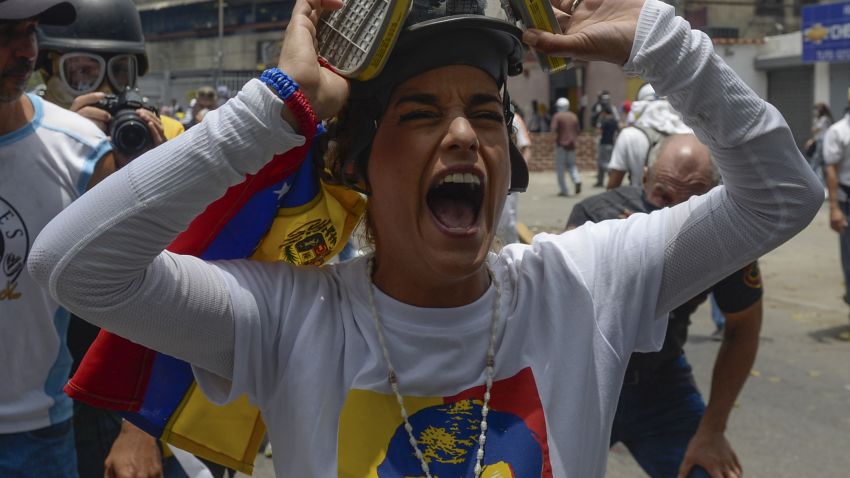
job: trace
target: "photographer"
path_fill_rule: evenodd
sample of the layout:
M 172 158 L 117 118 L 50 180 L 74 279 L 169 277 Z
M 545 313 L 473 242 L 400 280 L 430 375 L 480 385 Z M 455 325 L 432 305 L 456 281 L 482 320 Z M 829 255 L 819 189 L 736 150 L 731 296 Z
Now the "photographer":
M 75 23 L 67 27 L 41 27 L 38 37 L 40 52 L 37 66 L 46 86 L 44 96 L 47 100 L 76 112 L 92 121 L 111 137 L 120 167 L 145 152 L 182 133 L 184 128 L 177 120 L 158 116 L 155 108 L 150 107 L 136 90 L 138 77 L 147 73 L 148 63 L 138 9 L 131 0 L 110 1 L 100 0 L 74 0 L 73 3 L 81 13 Z
M 38 31 L 39 54 L 36 66 L 45 83 L 44 98 L 89 119 L 110 137 L 115 155 L 116 168 L 122 167 L 143 153 L 182 133 L 184 127 L 177 121 L 167 117 L 159 117 L 136 90 L 137 78 L 147 72 L 148 64 L 139 13 L 132 0 L 71 0 L 77 12 L 77 20 L 69 26 L 42 25 Z M 164 460 L 156 440 L 128 422 L 123 422 L 117 413 L 74 402 L 74 415 L 78 469 L 81 477 L 110 476 L 180 477 L 185 476 L 172 456 Z M 68 344 L 74 363 L 74 371 L 100 330 L 74 316 L 68 330 Z

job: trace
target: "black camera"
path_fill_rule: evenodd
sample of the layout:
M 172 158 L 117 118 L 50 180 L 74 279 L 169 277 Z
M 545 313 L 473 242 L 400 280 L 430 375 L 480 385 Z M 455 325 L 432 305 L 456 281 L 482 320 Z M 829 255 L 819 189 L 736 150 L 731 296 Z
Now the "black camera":
M 109 124 L 109 135 L 114 146 L 118 152 L 130 157 L 136 157 L 154 146 L 153 139 L 146 122 L 135 111 L 141 108 L 146 109 L 158 116 L 158 110 L 149 104 L 136 88 L 127 87 L 120 95 L 107 95 L 93 106 L 108 111 L 112 115 L 112 119 Z

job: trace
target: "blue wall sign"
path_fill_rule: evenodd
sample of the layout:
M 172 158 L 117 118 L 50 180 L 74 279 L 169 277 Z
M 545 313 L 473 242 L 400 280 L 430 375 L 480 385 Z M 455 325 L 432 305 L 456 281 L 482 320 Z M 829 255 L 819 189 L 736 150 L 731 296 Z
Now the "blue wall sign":
M 803 7 L 802 12 L 803 62 L 823 61 L 828 62 L 850 62 L 850 2 L 834 3 Z

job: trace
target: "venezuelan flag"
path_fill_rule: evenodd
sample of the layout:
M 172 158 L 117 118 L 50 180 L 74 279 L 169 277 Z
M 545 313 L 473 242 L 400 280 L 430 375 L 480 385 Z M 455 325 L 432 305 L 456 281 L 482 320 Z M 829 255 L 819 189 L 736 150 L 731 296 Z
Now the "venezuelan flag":
M 315 174 L 309 143 L 275 158 L 257 174 L 247 177 L 244 182 L 229 189 L 224 196 L 210 205 L 168 248 L 171 252 L 197 256 L 208 260 L 246 258 L 267 261 L 284 260 L 297 265 L 319 265 L 342 250 L 365 208 L 365 198 L 345 188 L 324 184 Z M 265 430 L 259 411 L 244 398 L 225 406 L 217 406 L 207 401 L 196 384 L 189 363 L 156 352 L 102 330 L 64 390 L 73 398 L 96 407 L 116 410 L 141 429 L 165 442 L 216 463 L 250 474 Z

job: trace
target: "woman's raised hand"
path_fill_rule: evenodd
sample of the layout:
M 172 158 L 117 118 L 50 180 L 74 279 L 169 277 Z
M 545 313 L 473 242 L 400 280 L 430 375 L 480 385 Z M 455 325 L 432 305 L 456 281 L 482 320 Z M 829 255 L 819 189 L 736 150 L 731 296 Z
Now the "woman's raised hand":
M 317 28 L 320 16 L 324 10 L 335 10 L 342 7 L 342 0 L 297 0 L 292 12 L 289 24 L 286 30 L 278 66 L 283 71 L 300 85 L 302 92 L 310 102 L 319 118 L 326 119 L 335 115 L 342 107 L 347 99 L 349 88 L 347 80 L 327 69 L 319 66 L 317 51 Z
M 628 61 L 634 41 L 637 21 L 645 0 L 550 0 L 554 8 L 556 17 L 564 33 L 557 35 L 533 29 L 525 32 L 523 39 L 527 44 L 544 53 L 552 56 L 571 57 L 575 59 L 603 61 L 623 65 Z M 575 1 L 579 2 L 572 15 L 567 14 Z

